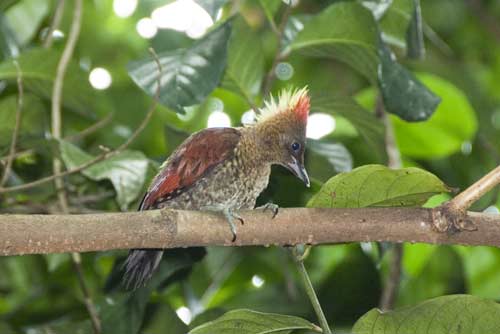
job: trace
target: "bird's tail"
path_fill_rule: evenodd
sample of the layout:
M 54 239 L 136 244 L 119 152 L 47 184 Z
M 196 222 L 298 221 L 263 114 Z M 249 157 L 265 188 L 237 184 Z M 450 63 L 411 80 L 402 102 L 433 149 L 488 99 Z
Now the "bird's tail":
M 149 280 L 159 264 L 163 254 L 163 250 L 131 249 L 124 264 L 124 269 L 125 271 L 123 281 L 124 284 L 127 289 L 136 289 L 145 285 L 148 280 Z

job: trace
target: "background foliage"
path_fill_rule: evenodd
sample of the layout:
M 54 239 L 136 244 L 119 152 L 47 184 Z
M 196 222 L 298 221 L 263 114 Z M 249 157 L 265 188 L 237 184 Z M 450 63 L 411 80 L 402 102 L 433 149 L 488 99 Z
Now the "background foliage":
M 308 143 L 307 166 L 314 183 L 309 190 L 282 168 L 274 169 L 270 185 L 259 202 L 273 201 L 281 206 L 306 206 L 422 205 L 432 194 L 443 193 L 426 202 L 429 207 L 449 198 L 450 187 L 463 189 L 500 163 L 500 2 L 491 0 L 421 0 L 421 16 L 415 0 L 373 1 L 299 1 L 290 11 L 280 0 L 196 0 L 216 22 L 202 38 L 194 39 L 174 29 L 160 29 L 152 39 L 143 38 L 136 32 L 136 23 L 170 0 L 142 0 L 129 18 L 118 17 L 112 7 L 119 1 L 84 1 L 82 32 L 64 82 L 63 113 L 63 141 L 50 140 L 50 100 L 56 69 L 71 21 L 73 1 L 67 1 L 60 28 L 50 49 L 42 47 L 58 1 L 46 0 L 3 0 L 0 5 L 0 155 L 7 155 L 15 120 L 17 95 L 15 58 L 21 70 L 24 84 L 23 115 L 17 150 L 25 153 L 16 157 L 7 186 L 20 185 L 50 174 L 53 156 L 60 156 L 68 169 L 77 166 L 101 153 L 102 145 L 113 149 L 126 140 L 143 119 L 154 95 L 158 70 L 147 49 L 154 46 L 162 66 L 161 104 L 148 126 L 126 151 L 66 179 L 72 213 L 133 210 L 161 161 L 189 134 L 205 127 L 213 112 L 225 112 L 233 126 L 240 125 L 246 112 L 261 105 L 268 92 L 276 93 L 282 88 L 308 86 L 312 95 L 312 112 L 334 116 L 335 130 Z M 211 326 L 230 326 L 258 322 L 264 327 L 248 327 L 249 334 L 270 328 L 288 334 L 292 329 L 317 330 L 316 320 L 287 251 L 281 248 L 213 248 L 191 252 L 173 251 L 163 260 L 160 271 L 149 286 L 131 295 L 120 289 L 114 264 L 126 251 L 83 254 L 84 277 L 102 319 L 103 333 L 183 333 L 235 309 L 254 309 L 227 313 L 220 320 L 191 331 L 197 334 L 215 332 Z M 437 308 L 441 310 L 430 333 L 440 333 L 459 314 L 454 330 L 473 328 L 479 333 L 497 333 L 500 292 L 500 251 L 495 248 L 405 244 L 397 310 L 380 316 L 377 310 L 392 254 L 370 243 L 315 247 L 306 262 L 324 310 L 337 332 L 374 333 L 400 327 L 420 334 Z M 92 331 L 69 254 L 0 258 L 0 333 L 86 333 Z M 1 213 L 57 213 L 57 197 L 51 182 L 28 191 L 4 194 L 0 201 Z M 418 167 L 436 175 L 412 168 L 392 173 L 380 166 L 363 167 L 350 174 L 331 179 L 336 174 L 366 164 L 386 164 L 385 125 L 374 110 L 382 98 L 405 167 Z M 98 91 L 89 82 L 89 72 L 97 67 L 106 68 L 113 80 L 108 89 Z M 500 197 L 497 189 L 475 204 L 474 209 L 498 212 Z M 104 127 L 82 138 L 73 135 L 111 115 Z M 333 202 L 324 197 L 333 188 L 342 196 Z M 398 188 L 387 187 L 388 181 L 404 176 Z M 256 312 L 273 312 L 305 319 L 263 315 Z M 365 186 L 362 196 L 353 201 L 352 192 Z M 428 299 L 451 294 L 468 294 L 474 296 L 451 296 L 433 300 Z M 318 138 L 318 129 L 310 128 L 310 136 Z M 459 312 L 472 305 L 468 317 Z M 341 192 L 341 182 L 348 182 Z

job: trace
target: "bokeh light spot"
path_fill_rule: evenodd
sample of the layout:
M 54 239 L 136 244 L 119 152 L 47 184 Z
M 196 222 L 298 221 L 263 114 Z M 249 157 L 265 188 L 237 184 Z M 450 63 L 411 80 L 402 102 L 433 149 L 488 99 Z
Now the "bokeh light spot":
M 92 86 L 96 89 L 101 90 L 107 89 L 111 84 L 112 83 L 112 79 L 111 75 L 108 70 L 98 67 L 92 70 L 89 75 L 89 81 Z
M 306 132 L 306 137 L 313 139 L 318 139 L 327 135 L 334 131 L 336 123 L 334 118 L 330 115 L 322 113 L 314 113 L 309 116 L 308 121 Z

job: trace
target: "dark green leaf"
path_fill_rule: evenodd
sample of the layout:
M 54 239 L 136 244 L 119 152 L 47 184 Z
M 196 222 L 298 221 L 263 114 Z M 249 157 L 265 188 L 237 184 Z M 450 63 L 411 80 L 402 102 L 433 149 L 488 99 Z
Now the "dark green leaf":
M 453 295 L 434 298 L 414 306 L 388 312 L 384 312 L 374 309 L 363 316 L 355 325 L 352 330 L 352 334 L 392 334 L 401 333 L 424 334 L 451 334 L 468 333 L 495 334 L 500 332 L 500 305 L 491 300 L 482 299 L 478 297 L 465 295 Z
M 431 89 L 442 100 L 433 116 L 425 122 L 415 123 L 409 123 L 402 120 L 397 117 L 391 117 L 398 146 L 402 154 L 412 157 L 428 159 L 447 156 L 460 150 L 464 142 L 473 140 L 477 130 L 478 126 L 475 112 L 465 94 L 452 84 L 436 76 L 422 73 L 419 77 L 425 85 Z
M 396 170 L 380 165 L 366 165 L 355 169 L 351 172 L 338 174 L 325 183 L 317 194 L 308 202 L 308 207 L 327 207 L 340 208 L 378 206 L 420 206 L 432 195 L 449 191 L 448 187 L 434 175 L 426 171 L 413 167 Z
M 400 0 L 396 1 L 382 1 L 381 3 L 389 4 L 388 8 L 386 5 L 385 11 L 378 18 L 381 35 L 383 41 L 388 44 L 406 50 L 407 47 L 406 42 L 406 34 L 410 24 L 413 7 L 413 0 Z M 377 15 L 375 11 L 373 15 Z
M 142 190 L 147 172 L 149 162 L 142 152 L 134 151 L 124 151 L 107 159 L 97 163 L 83 170 L 82 174 L 96 181 L 107 179 L 111 181 L 117 193 L 117 200 L 122 210 L 126 210 L 129 204 L 137 198 Z M 94 158 L 74 145 L 65 141 L 60 141 L 61 156 L 65 164 L 68 169 L 75 168 L 89 161 Z
M 285 334 L 291 333 L 294 330 L 311 330 L 320 331 L 317 326 L 301 318 L 284 315 L 268 313 L 262 313 L 243 309 L 231 311 L 216 320 L 207 323 L 197 327 L 189 332 L 189 334 L 215 334 L 213 333 L 236 334 L 242 333 L 251 334 L 264 334 L 268 333 Z
M 385 107 L 388 112 L 394 114 L 407 121 L 413 122 L 426 120 L 433 114 L 439 104 L 441 99 L 425 86 L 410 72 L 394 60 L 394 57 L 389 49 L 381 43 L 379 51 L 380 61 L 378 76 L 379 85 L 382 95 Z
M 45 99 L 50 100 L 52 95 L 52 88 L 55 76 L 56 70 L 61 54 L 55 51 L 40 48 L 31 50 L 23 53 L 16 59 L 21 69 L 25 88 Z M 70 62 L 64 79 L 63 96 L 63 105 L 83 115 L 93 115 L 93 113 L 99 106 L 99 101 L 98 96 L 89 84 L 87 76 L 79 67 L 76 63 Z M 17 77 L 17 70 L 12 60 L 6 60 L 0 64 L 0 80 L 16 81 Z
M 264 56 L 261 44 L 261 39 L 255 31 L 245 23 L 244 19 L 240 18 L 234 22 L 231 36 L 228 48 L 228 59 L 224 77 L 221 83 L 222 87 L 241 95 L 246 99 L 252 101 L 254 96 L 259 92 L 261 82 L 264 75 Z
M 157 54 L 162 67 L 162 75 L 160 83 L 160 99 L 161 103 L 179 113 L 184 113 L 184 107 L 200 103 L 206 98 L 218 84 L 226 64 L 227 50 L 227 43 L 231 29 L 231 23 L 228 21 L 207 34 L 189 48 L 165 52 Z M 128 67 L 129 74 L 137 85 L 153 97 L 156 92 L 159 70 L 155 60 L 150 58 L 130 63 Z
M 423 23 L 420 4 L 420 0 L 413 0 L 414 6 L 411 21 L 406 34 L 407 54 L 408 58 L 423 59 L 425 56 L 425 50 L 423 30 Z
M 304 54 L 317 57 L 334 58 L 339 60 L 349 65 L 367 77 L 370 81 L 375 81 L 378 61 L 377 54 L 378 29 L 371 12 L 356 2 L 338 2 L 333 4 L 324 10 L 305 24 L 304 28 L 298 35 L 291 45 L 292 51 L 299 51 Z
M 343 117 L 349 121 L 357 130 L 361 136 L 376 154 L 381 158 L 385 156 L 384 128 L 382 123 L 376 119 L 374 115 L 366 110 L 351 98 L 347 96 L 324 95 L 318 96 L 312 94 L 311 111 L 326 113 L 334 116 L 338 115 Z

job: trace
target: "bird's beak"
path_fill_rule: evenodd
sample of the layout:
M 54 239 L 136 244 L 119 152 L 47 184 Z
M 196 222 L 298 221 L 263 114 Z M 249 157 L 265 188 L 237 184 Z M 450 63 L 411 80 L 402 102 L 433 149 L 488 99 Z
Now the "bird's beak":
M 292 157 L 293 161 L 286 164 L 285 167 L 290 170 L 293 174 L 305 183 L 306 187 L 310 187 L 310 182 L 309 177 L 303 163 L 299 162 L 295 157 Z

